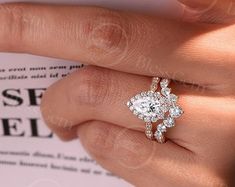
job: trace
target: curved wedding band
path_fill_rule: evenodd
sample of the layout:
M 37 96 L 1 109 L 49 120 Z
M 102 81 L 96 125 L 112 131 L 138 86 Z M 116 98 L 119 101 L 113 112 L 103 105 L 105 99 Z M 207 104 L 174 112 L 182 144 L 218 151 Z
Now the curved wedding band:
M 175 126 L 175 119 L 179 117 L 183 114 L 183 111 L 179 105 L 177 105 L 178 97 L 174 94 L 171 93 L 171 88 L 169 88 L 170 80 L 168 79 L 163 79 L 156 77 L 154 77 L 149 91 L 143 92 L 133 97 L 128 101 L 127 105 L 134 115 L 135 115 L 146 123 L 146 128 L 145 133 L 147 138 L 152 140 L 156 139 L 158 143 L 165 143 L 166 140 L 164 135 L 167 131 L 167 129 Z M 153 123 L 158 123 L 154 133 Z M 159 85 L 160 83 L 160 91 L 158 91 Z

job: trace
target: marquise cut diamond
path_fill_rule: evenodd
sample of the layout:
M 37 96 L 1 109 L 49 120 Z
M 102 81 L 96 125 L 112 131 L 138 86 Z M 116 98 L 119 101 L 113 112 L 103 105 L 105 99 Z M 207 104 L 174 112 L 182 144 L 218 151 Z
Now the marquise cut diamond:
M 177 118 L 181 116 L 183 112 L 181 108 L 178 106 L 174 106 L 174 104 L 177 100 L 177 96 L 173 94 L 166 96 L 160 94 L 162 93 L 158 92 L 154 93 L 151 91 L 148 92 L 143 92 L 140 94 L 138 94 L 132 98 L 127 103 L 127 105 L 132 112 L 140 119 L 144 120 L 146 122 L 152 122 L 154 123 L 161 119 L 165 119 L 165 115 L 168 111 L 169 113 L 171 118 L 166 118 L 167 122 L 168 120 L 168 125 L 165 126 L 169 127 L 167 126 L 171 127 L 174 126 L 174 119 L 172 118 Z
M 166 102 L 163 102 L 164 98 L 162 97 L 160 93 L 154 93 L 150 91 L 148 92 L 139 94 L 131 99 L 127 104 L 127 105 L 130 109 L 136 115 L 140 115 L 142 119 L 143 118 L 145 122 L 149 122 L 149 121 L 153 122 L 157 122 L 159 119 L 163 119 L 166 112 L 166 106 L 163 104 Z
M 150 91 L 148 92 L 142 92 L 142 93 L 135 96 L 129 101 L 128 101 L 127 105 L 134 114 L 139 116 L 139 118 L 144 120 L 146 122 L 152 122 L 154 123 L 161 119 L 163 119 L 165 118 L 165 114 L 168 112 L 171 107 L 171 105 L 172 101 L 168 98 L 158 92 L 154 93 Z

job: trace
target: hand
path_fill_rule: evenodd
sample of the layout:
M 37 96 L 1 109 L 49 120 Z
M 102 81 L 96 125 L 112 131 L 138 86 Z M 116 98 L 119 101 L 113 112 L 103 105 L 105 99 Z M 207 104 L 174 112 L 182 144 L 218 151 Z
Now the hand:
M 235 1 L 233 0 L 177 0 L 182 3 L 184 10 L 184 12 L 182 16 L 184 20 L 190 21 L 193 22 L 197 21 L 213 23 L 234 23 L 235 17 Z
M 234 70 L 235 66 L 234 39 L 235 25 L 221 25 L 193 24 L 168 20 L 159 17 L 123 12 L 114 11 L 93 7 L 11 4 L 13 5 L 2 5 L 0 12 L 0 51 L 20 52 L 80 61 L 93 65 L 77 71 L 50 87 L 44 96 L 41 108 L 46 123 L 61 139 L 70 140 L 78 137 L 93 158 L 105 168 L 111 171 L 137 186 L 211 186 L 233 186 L 235 155 L 235 127 Z M 131 114 L 125 104 L 130 98 L 141 91 L 148 90 L 152 76 L 167 77 L 174 80 L 172 86 L 173 91 L 180 96 L 180 104 L 186 113 L 177 120 L 177 125 L 166 134 L 168 139 L 167 143 L 162 145 L 147 139 L 144 134 L 144 123 Z

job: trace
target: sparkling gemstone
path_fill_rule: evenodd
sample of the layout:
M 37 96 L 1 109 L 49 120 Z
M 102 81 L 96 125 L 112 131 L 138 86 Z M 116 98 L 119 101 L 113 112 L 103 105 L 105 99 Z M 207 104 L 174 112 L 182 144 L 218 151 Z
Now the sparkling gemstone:
M 139 95 L 136 95 L 135 98 L 136 99 L 142 98 L 141 97 L 140 93 Z
M 146 125 L 146 129 L 151 130 L 152 128 L 152 124 L 151 123 L 147 123 Z
M 151 118 L 149 117 L 144 117 L 144 121 L 147 122 L 151 122 Z
M 160 92 L 155 92 L 154 95 L 154 97 L 159 98 L 161 98 L 161 96 Z
M 166 132 L 167 129 L 165 125 L 164 124 L 160 124 L 157 126 L 157 130 L 161 132 Z
M 132 111 L 135 109 L 133 108 L 135 107 L 131 106 L 128 108 Z
M 154 83 L 159 83 L 160 79 L 159 77 L 154 77 L 152 81 Z
M 129 107 L 133 105 L 132 104 L 129 100 L 127 103 L 128 108 Z
M 154 134 L 154 136 L 158 141 L 159 142 L 163 143 L 165 140 L 162 132 L 158 131 L 157 130 Z
M 167 113 L 165 112 L 169 111 L 171 104 L 171 103 L 167 98 L 163 97 L 162 98 L 161 96 L 160 101 L 162 107 L 161 108 L 164 113 Z
M 164 108 L 165 107 L 162 103 L 161 98 L 162 100 L 162 96 L 155 96 L 153 92 L 149 92 L 148 91 L 147 96 L 139 95 L 138 98 L 133 101 L 132 102 L 131 100 L 132 104 L 130 108 L 136 116 L 137 115 L 142 115 L 145 122 L 157 122 L 158 119 L 163 119 L 166 111 Z M 133 106 L 133 110 L 132 108 Z
M 157 122 L 158 120 L 158 118 L 156 117 L 152 117 L 151 120 L 153 122 Z
M 138 115 L 140 113 L 136 110 L 134 110 L 133 113 L 134 115 Z
M 170 92 L 171 94 L 171 89 L 169 88 L 163 88 L 161 91 L 161 93 L 165 96 L 169 96 Z
M 139 95 L 143 96 L 147 96 L 146 92 L 143 92 Z
M 146 134 L 152 134 L 152 131 L 148 130 L 147 129 Z
M 166 127 L 170 128 L 174 126 L 175 124 L 175 120 L 171 117 L 167 117 L 163 122 Z
M 162 79 L 160 83 L 161 88 L 166 88 L 169 84 L 170 83 L 169 79 Z
M 143 120 L 144 119 L 144 115 L 143 114 L 139 114 L 138 117 L 138 118 Z
M 136 99 L 135 98 L 131 98 L 130 102 L 131 100 L 132 104 Z
M 170 101 L 174 103 L 176 103 L 178 99 L 178 98 L 179 97 L 174 94 L 170 94 L 169 97 Z
M 174 106 L 176 107 L 170 108 L 169 112 L 171 117 L 176 118 L 180 117 L 183 113 L 183 110 L 178 106 Z
M 151 97 L 154 96 L 154 92 L 148 92 L 147 95 Z
M 153 135 L 152 133 L 150 134 L 146 134 L 147 138 L 152 139 Z

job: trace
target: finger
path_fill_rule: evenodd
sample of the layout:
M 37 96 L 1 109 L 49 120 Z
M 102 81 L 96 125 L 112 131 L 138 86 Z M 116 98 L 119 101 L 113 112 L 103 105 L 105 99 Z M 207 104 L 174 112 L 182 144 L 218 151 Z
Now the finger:
M 2 5 L 0 11 L 0 51 L 8 51 L 21 52 L 66 59 L 78 61 L 122 71 L 145 75 L 167 77 L 186 82 L 196 84 L 202 84 L 206 85 L 224 83 L 225 80 L 231 80 L 231 74 L 227 74 L 233 69 L 234 54 L 228 59 L 227 54 L 233 46 L 234 40 L 229 36 L 233 34 L 234 27 L 225 30 L 221 29 L 217 32 L 215 31 L 219 26 L 208 27 L 204 25 L 195 25 L 162 19 L 163 18 L 130 13 L 113 11 L 100 8 L 88 7 L 68 6 L 35 5 L 29 4 L 13 4 L 9 5 Z M 225 59 L 230 62 L 225 66 L 220 65 Z
M 163 145 L 160 145 L 155 142 L 152 142 L 143 137 L 141 133 L 107 123 L 101 122 L 91 122 L 78 126 L 78 133 L 80 141 L 93 158 L 106 169 L 119 176 L 136 186 L 156 186 L 157 183 L 160 186 L 187 186 L 188 184 L 195 183 L 194 177 L 192 178 L 184 174 L 187 167 L 187 173 L 192 171 L 193 167 L 195 174 L 190 176 L 201 176 L 202 171 L 199 164 L 195 167 L 194 155 L 187 151 L 176 146 L 170 142 Z M 203 175 L 208 175 L 204 170 Z
M 135 186 L 182 186 L 220 186 L 224 182 L 203 165 L 203 166 L 197 161 L 196 156 L 185 150 L 180 148 L 169 142 L 163 145 L 160 145 L 155 142 L 152 142 L 146 139 L 138 132 L 119 127 L 108 123 L 98 122 L 91 122 L 79 126 L 78 133 L 80 139 L 85 148 L 98 163 L 115 174 L 123 178 Z
M 177 0 L 180 2 L 184 5 L 184 11 L 183 18 L 184 20 L 193 21 L 197 21 L 213 23 L 234 23 L 235 19 L 235 1 L 233 0 L 182 0 Z
M 43 116 L 46 122 L 51 129 L 62 132 L 64 129 L 74 127 L 87 121 L 94 120 L 104 121 L 107 122 L 138 130 L 143 132 L 145 128 L 144 122 L 140 120 L 130 112 L 126 105 L 127 101 L 138 93 L 149 90 L 151 79 L 147 77 L 138 76 L 100 68 L 92 67 L 86 67 L 74 73 L 65 79 L 55 84 L 47 90 L 43 98 L 41 108 Z M 187 147 L 191 144 L 194 139 L 191 137 L 195 137 L 195 141 L 197 141 L 196 137 L 201 133 L 201 129 L 207 127 L 207 124 L 210 119 L 216 120 L 220 120 L 221 111 L 217 111 L 216 105 L 222 104 L 215 99 L 214 98 L 215 94 L 208 91 L 177 84 L 173 84 L 173 92 L 181 98 L 179 102 L 186 113 L 181 118 L 177 119 L 175 128 L 169 131 L 167 137 L 176 142 Z M 208 99 L 208 94 L 213 98 L 213 99 Z M 219 117 L 215 117 L 217 113 Z

